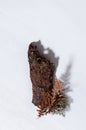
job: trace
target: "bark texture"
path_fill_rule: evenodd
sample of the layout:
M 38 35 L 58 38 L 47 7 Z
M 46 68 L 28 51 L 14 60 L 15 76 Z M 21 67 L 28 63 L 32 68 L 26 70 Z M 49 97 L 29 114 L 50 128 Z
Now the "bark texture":
M 28 53 L 28 57 L 30 68 L 30 77 L 32 82 L 32 86 L 33 94 L 32 103 L 37 106 L 39 106 L 39 104 L 41 100 L 42 99 L 45 92 L 52 91 L 54 78 L 55 67 L 53 63 L 52 63 L 42 55 L 42 57 L 40 54 L 38 49 L 36 45 L 33 44 L 35 43 L 31 43 L 29 46 Z

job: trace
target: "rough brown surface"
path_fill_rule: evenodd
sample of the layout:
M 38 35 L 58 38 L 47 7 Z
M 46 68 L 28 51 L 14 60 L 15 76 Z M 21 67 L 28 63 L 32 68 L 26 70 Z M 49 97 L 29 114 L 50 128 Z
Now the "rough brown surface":
M 49 61 L 49 60 L 42 56 L 41 56 L 37 47 L 38 46 L 35 46 L 32 42 L 29 46 L 28 52 L 28 56 L 30 67 L 30 75 L 32 83 L 33 94 L 33 98 L 32 101 L 34 105 L 38 106 L 40 101 L 42 98 L 45 92 L 51 91 L 53 86 L 53 80 L 54 76 L 55 68 L 54 64 Z

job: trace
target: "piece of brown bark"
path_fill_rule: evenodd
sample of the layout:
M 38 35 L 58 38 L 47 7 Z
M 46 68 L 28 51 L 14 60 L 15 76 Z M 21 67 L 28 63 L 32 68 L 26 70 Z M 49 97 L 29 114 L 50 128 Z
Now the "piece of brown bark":
M 31 43 L 29 46 L 28 53 L 28 57 L 30 68 L 30 76 L 32 83 L 32 88 L 33 92 L 32 90 L 33 94 L 32 103 L 37 106 L 39 106 L 39 104 L 41 100 L 42 99 L 45 92 L 52 91 L 53 83 L 54 79 L 55 65 L 52 63 L 46 58 L 43 55 L 41 56 L 38 49 L 36 45 L 33 44 L 35 43 Z

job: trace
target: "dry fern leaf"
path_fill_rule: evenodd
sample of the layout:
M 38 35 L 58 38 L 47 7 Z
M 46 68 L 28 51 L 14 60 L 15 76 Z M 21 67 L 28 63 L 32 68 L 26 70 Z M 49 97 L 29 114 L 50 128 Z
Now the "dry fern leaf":
M 46 92 L 43 97 L 41 101 L 40 102 L 38 108 L 39 106 L 39 110 L 37 110 L 38 112 L 38 116 L 41 117 L 42 115 L 46 115 L 48 112 L 49 108 L 51 105 L 52 97 L 50 93 L 48 92 Z
M 52 112 L 54 107 L 55 105 L 56 107 L 57 99 L 57 95 L 63 91 L 62 85 L 61 81 L 60 81 L 56 79 L 55 80 L 54 85 L 52 91 L 46 92 L 43 96 L 43 97 L 40 102 L 38 108 L 39 106 L 39 110 L 36 111 L 38 111 L 38 115 L 39 117 L 43 115 L 47 115 L 45 114 Z

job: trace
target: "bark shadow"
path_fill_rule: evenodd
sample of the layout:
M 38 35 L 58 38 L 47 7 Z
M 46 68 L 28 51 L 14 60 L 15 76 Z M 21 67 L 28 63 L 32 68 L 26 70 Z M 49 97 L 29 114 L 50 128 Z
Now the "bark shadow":
M 44 48 L 44 47 L 41 42 L 40 40 L 36 42 L 33 42 L 34 45 L 36 45 L 39 51 L 40 55 L 46 58 L 52 63 L 54 63 L 56 69 L 57 69 L 59 62 L 59 57 L 56 57 L 54 51 L 52 49 L 48 48 Z M 55 71 L 56 73 L 56 70 Z

